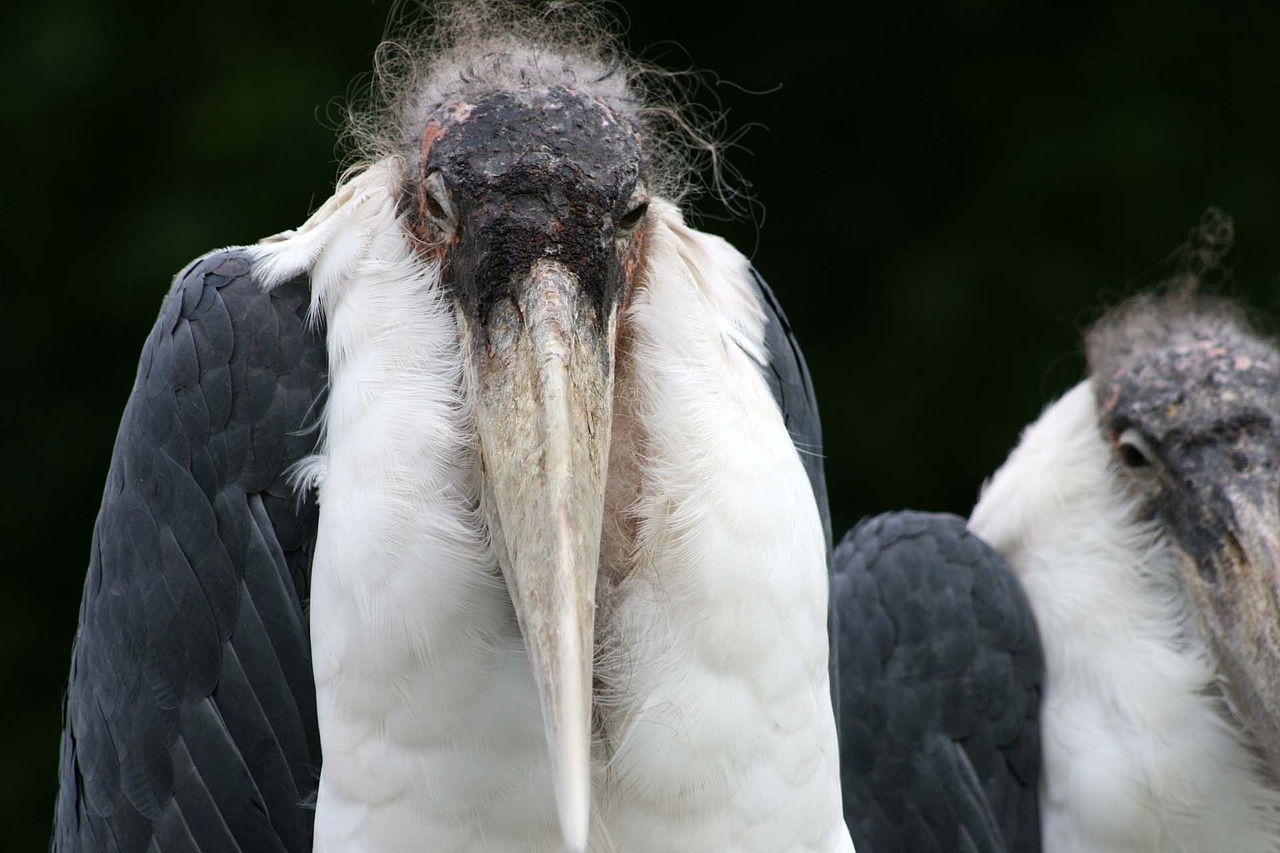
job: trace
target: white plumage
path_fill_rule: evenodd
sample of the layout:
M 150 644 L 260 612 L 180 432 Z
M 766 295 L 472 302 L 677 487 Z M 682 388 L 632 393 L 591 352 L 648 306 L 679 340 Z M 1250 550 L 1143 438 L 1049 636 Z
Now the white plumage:
M 1216 670 L 1179 583 L 1174 547 L 1156 520 L 1141 520 L 1138 499 L 1122 487 L 1112 452 L 1102 435 L 1093 389 L 1087 381 L 1066 394 L 1026 430 L 1017 449 L 989 483 L 971 517 L 971 527 L 1006 557 L 1026 590 L 1040 627 L 1047 676 L 1041 724 L 1045 764 L 1041 798 L 1044 846 L 1047 853 L 1110 853 L 1116 851 L 1272 851 L 1280 849 L 1280 797 L 1265 777 L 1247 735 L 1225 705 Z
M 763 315 L 747 277 L 747 261 L 726 243 L 686 227 L 673 207 L 660 203 L 651 208 L 655 219 L 646 284 L 623 320 L 631 330 L 630 363 L 619 369 L 621 419 L 642 467 L 635 501 L 624 512 L 636 530 L 630 557 L 602 570 L 618 584 L 604 596 L 609 614 L 603 630 L 610 646 L 623 652 L 612 664 L 628 686 L 605 723 L 616 748 L 609 760 L 603 812 L 610 835 L 620 850 L 665 849 L 832 850 L 852 848 L 841 818 L 838 752 L 827 677 L 827 581 L 822 529 L 809 482 L 763 377 Z
M 674 206 L 654 200 L 642 284 L 622 318 L 596 628 L 599 680 L 610 686 L 597 699 L 599 738 L 593 748 L 591 850 L 853 850 L 841 814 L 837 745 L 827 676 L 826 563 L 818 511 L 802 465 L 761 374 L 764 316 L 748 281 L 746 260 L 724 242 L 686 227 Z M 323 450 L 305 469 L 319 493 L 321 517 L 312 584 L 311 626 L 324 763 L 316 814 L 316 850 L 562 850 L 543 725 L 531 669 L 480 511 L 473 403 L 462 377 L 457 328 L 436 268 L 415 251 L 396 205 L 405 169 L 388 159 L 351 178 L 303 227 L 259 244 L 256 264 L 269 283 L 310 272 L 318 314 L 328 330 L 332 388 L 323 415 Z

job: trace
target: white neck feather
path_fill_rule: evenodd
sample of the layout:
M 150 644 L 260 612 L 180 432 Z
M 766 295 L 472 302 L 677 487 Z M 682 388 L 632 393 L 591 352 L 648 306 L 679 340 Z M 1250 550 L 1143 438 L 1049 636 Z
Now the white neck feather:
M 835 727 L 828 685 L 826 620 L 827 586 L 823 533 L 811 486 L 763 376 L 765 318 L 744 257 L 722 240 L 688 228 L 673 205 L 657 201 L 650 206 L 646 274 L 621 324 L 627 336 L 620 346 L 607 512 L 628 520 L 613 543 L 607 530 L 602 571 L 615 585 L 599 594 L 603 613 L 601 679 L 610 685 L 612 712 L 606 722 L 610 798 L 604 806 L 617 849 L 722 850 L 852 850 L 841 812 Z
M 1109 448 L 1101 436 L 1093 391 L 1086 381 L 1069 392 L 1026 430 L 1019 445 L 984 489 L 969 525 L 1007 559 L 1024 586 L 1036 616 L 1045 656 L 1046 678 L 1042 720 L 1044 775 L 1041 800 L 1044 849 L 1049 853 L 1134 851 L 1280 851 L 1280 799 L 1262 780 L 1242 729 L 1222 704 L 1212 662 L 1182 592 L 1171 544 L 1161 534 L 1157 523 L 1139 521 L 1136 500 L 1122 491 Z

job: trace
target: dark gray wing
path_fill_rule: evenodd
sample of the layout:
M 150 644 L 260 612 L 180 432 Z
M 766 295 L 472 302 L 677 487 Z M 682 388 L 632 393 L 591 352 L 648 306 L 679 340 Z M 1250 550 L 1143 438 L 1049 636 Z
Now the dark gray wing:
M 765 343 L 769 361 L 765 368 L 766 379 L 781 410 L 786 426 L 799 453 L 814 492 L 822 520 L 828 552 L 832 543 L 832 531 L 824 469 L 822 434 L 816 399 L 806 363 L 786 316 L 771 289 L 755 269 L 750 267 L 750 274 L 759 292 L 766 317 Z
M 310 851 L 313 814 L 302 805 L 314 793 L 321 761 L 305 607 L 318 516 L 313 500 L 297 501 L 284 478 L 290 465 L 314 450 L 314 415 L 328 378 L 323 340 L 303 321 L 310 295 L 303 279 L 262 294 L 243 250 L 227 250 L 200 260 L 178 276 L 143 350 L 134 389 L 124 412 L 93 537 L 66 697 L 53 845 L 54 850 Z
M 863 521 L 843 539 L 832 558 L 831 608 L 839 613 L 837 636 L 840 751 L 845 817 L 859 853 L 946 851 L 1039 851 L 1038 787 L 1041 759 L 1038 718 L 1043 669 L 1038 636 L 1028 600 L 1003 559 L 968 529 L 963 518 L 902 511 Z

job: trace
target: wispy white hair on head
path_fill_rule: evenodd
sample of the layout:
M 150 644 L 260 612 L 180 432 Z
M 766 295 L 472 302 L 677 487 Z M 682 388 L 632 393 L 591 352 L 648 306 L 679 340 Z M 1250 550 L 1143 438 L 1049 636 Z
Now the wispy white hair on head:
M 622 25 L 599 4 L 567 2 L 531 3 L 514 0 L 446 0 L 430 5 L 415 1 L 397 7 L 375 56 L 375 70 L 347 109 L 343 137 L 349 173 L 390 157 L 402 159 L 407 177 L 418 174 L 422 133 L 428 118 L 441 107 L 457 100 L 474 100 L 497 91 L 537 90 L 560 85 L 596 96 L 618 114 L 631 120 L 641 131 L 647 184 L 652 192 L 677 202 L 687 196 L 704 170 L 718 197 L 730 207 L 738 193 L 727 188 L 726 175 L 737 176 L 724 162 L 722 144 L 716 140 L 723 122 L 722 113 L 697 108 L 692 96 L 702 81 L 696 72 L 668 72 L 630 56 L 622 45 Z

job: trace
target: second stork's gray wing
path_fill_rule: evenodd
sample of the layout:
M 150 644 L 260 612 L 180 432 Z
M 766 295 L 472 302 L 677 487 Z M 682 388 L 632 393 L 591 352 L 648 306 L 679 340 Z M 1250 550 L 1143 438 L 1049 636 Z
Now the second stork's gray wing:
M 314 500 L 298 501 L 285 479 L 290 466 L 314 449 L 314 419 L 328 374 L 323 340 L 304 323 L 309 297 L 305 279 L 262 293 L 244 250 L 226 250 L 202 259 L 179 275 L 144 346 L 135 385 L 120 426 L 94 535 L 67 690 L 53 846 L 56 851 L 310 851 L 313 818 L 305 803 L 314 793 L 321 760 L 305 606 L 318 516 Z
M 1002 558 L 968 530 L 964 520 L 955 516 L 905 512 L 882 515 L 862 522 L 845 537 L 833 555 L 830 607 L 839 615 L 833 643 L 839 662 L 836 680 L 845 818 L 859 853 L 924 853 L 928 851 L 1039 851 L 1038 792 L 1041 758 L 1038 720 L 1043 668 L 1034 617 L 1024 593 Z

